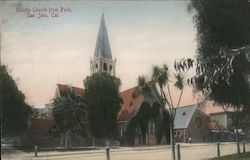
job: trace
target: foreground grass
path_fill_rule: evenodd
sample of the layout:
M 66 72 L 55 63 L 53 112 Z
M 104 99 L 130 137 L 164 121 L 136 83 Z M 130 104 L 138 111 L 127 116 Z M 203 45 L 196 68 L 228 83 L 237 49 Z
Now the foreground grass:
M 250 152 L 246 152 L 248 153 L 237 154 L 224 156 L 221 157 L 221 160 L 250 160 Z M 212 158 L 214 159 L 210 159 L 213 160 L 217 160 L 217 158 Z

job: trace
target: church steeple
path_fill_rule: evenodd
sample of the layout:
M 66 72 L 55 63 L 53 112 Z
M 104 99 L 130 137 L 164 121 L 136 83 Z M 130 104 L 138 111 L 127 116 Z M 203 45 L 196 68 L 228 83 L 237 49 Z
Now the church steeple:
M 108 36 L 107 30 L 104 17 L 104 14 L 102 14 L 101 23 L 100 21 L 100 26 L 97 38 L 96 46 L 94 56 L 97 57 L 102 56 L 100 57 L 108 58 L 112 58 L 112 55 L 110 46 Z
M 102 14 L 99 31 L 98 33 L 96 45 L 94 54 L 94 58 L 90 60 L 90 70 L 91 74 L 99 72 L 105 72 L 113 76 L 115 76 L 115 65 L 116 61 L 115 59 L 113 60 L 110 46 L 108 36 L 107 30 L 104 17 L 104 14 Z

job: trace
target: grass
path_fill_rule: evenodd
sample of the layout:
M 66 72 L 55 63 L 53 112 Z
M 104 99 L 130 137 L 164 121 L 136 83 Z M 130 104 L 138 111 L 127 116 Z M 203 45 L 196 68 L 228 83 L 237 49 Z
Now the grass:
M 245 153 L 231 155 L 223 156 L 219 159 L 222 160 L 250 160 L 250 152 Z M 217 160 L 217 158 L 212 158 L 214 159 L 210 159 L 213 160 Z

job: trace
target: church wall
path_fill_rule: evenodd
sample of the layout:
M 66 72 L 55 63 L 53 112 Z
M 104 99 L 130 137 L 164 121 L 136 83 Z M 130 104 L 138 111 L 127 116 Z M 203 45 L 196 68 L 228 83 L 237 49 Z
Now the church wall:
M 193 142 L 209 142 L 210 140 L 210 135 L 209 124 L 210 118 L 198 109 L 196 109 L 191 119 L 187 129 L 186 138 L 187 140 L 190 136 L 192 141 Z M 202 120 L 201 121 L 201 124 L 199 124 L 199 120 L 198 119 Z

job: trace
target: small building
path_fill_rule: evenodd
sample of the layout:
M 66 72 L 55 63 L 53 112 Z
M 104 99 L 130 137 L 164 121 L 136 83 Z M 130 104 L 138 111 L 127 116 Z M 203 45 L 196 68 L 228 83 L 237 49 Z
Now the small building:
M 208 101 L 206 105 L 203 109 L 204 112 L 209 115 L 211 120 L 209 125 L 210 127 L 210 139 L 212 142 L 223 141 L 234 141 L 235 139 L 236 134 L 234 130 L 235 128 L 233 125 L 233 117 L 237 111 L 232 107 L 223 108 L 222 106 L 218 105 L 217 105 L 212 101 Z
M 202 112 L 197 106 L 198 105 L 191 105 L 187 106 L 180 107 L 176 110 L 176 114 L 174 122 L 175 137 L 177 142 L 183 142 L 187 143 L 190 138 L 192 142 L 208 142 L 210 139 L 209 127 L 209 123 L 210 119 L 209 116 Z

